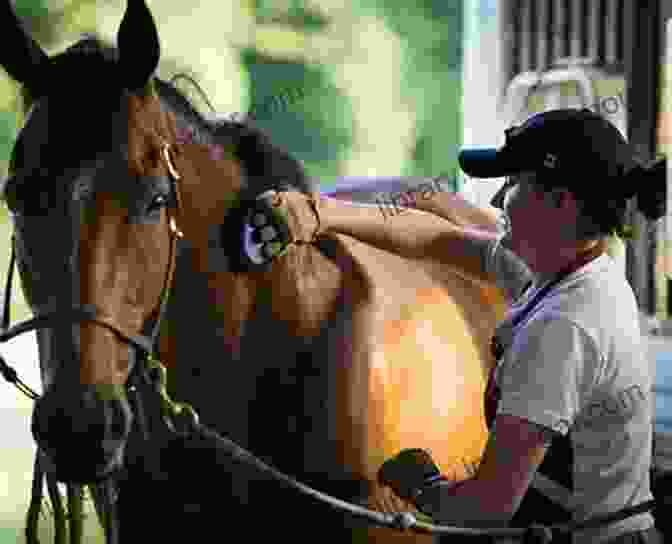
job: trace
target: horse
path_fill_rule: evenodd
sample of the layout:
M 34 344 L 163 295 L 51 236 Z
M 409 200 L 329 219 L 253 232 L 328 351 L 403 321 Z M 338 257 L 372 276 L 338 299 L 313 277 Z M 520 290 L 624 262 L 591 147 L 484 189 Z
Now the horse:
M 118 496 L 122 541 L 184 531 L 191 537 L 216 529 L 228 533 L 228 518 L 252 531 L 256 540 L 324 530 L 354 542 L 426 541 L 424 536 L 359 525 L 236 466 L 214 473 L 206 451 L 153 447 L 164 470 L 135 468 L 133 452 L 152 447 L 152 441 L 135 441 L 140 415 L 128 388 L 134 368 L 155 345 L 167 371 L 171 396 L 191 404 L 205 423 L 300 480 L 346 500 L 365 502 L 376 487 L 376 471 L 384 460 L 406 446 L 428 448 L 445 473 L 462 480 L 481 456 L 487 439 L 482 399 L 491 360 L 489 339 L 505 308 L 504 294 L 495 286 L 469 276 L 469 267 L 456 258 L 455 270 L 421 259 L 404 259 L 341 235 L 327 235 L 310 244 L 294 245 L 264 269 L 249 269 L 240 254 L 240 227 L 251 202 L 264 191 L 285 186 L 308 193 L 315 187 L 298 161 L 252 124 L 206 120 L 173 85 L 154 75 L 160 57 L 159 32 L 143 0 L 129 0 L 118 32 L 116 48 L 90 36 L 50 59 L 25 32 L 6 1 L 0 19 L 6 45 L 0 53 L 0 63 L 22 87 L 26 117 L 12 151 L 9 178 L 1 189 L 12 215 L 17 266 L 26 298 L 35 315 L 43 393 L 35 405 L 31 430 L 48 469 L 59 481 L 91 485 L 123 473 Z M 217 489 L 217 498 L 204 491 L 205 485 Z

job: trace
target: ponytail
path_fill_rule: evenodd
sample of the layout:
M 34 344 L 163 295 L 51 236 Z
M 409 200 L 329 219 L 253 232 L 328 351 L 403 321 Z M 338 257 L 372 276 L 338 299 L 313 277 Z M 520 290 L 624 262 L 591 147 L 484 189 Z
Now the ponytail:
M 627 221 L 627 201 L 636 196 L 637 209 L 650 221 L 656 221 L 663 217 L 666 212 L 667 189 L 666 170 L 666 158 L 660 158 L 647 164 L 640 163 L 621 175 L 618 185 L 610 199 L 593 193 L 588 196 L 581 196 L 581 207 L 582 211 L 577 230 L 579 239 L 586 239 L 599 235 L 615 235 L 623 239 L 633 239 L 636 230 Z
M 653 221 L 657 220 L 664 216 L 666 212 L 667 190 L 666 167 L 666 158 L 660 158 L 646 165 L 637 165 L 624 175 L 625 196 L 628 198 L 637 197 L 637 208 L 648 220 Z

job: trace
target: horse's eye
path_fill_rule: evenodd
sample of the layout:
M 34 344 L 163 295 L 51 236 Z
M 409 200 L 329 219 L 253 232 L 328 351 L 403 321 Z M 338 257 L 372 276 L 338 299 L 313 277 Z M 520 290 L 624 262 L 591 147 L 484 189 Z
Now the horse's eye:
M 157 194 L 152 200 L 148 208 L 148 213 L 154 212 L 159 210 L 164 207 L 168 204 L 168 197 L 164 194 Z

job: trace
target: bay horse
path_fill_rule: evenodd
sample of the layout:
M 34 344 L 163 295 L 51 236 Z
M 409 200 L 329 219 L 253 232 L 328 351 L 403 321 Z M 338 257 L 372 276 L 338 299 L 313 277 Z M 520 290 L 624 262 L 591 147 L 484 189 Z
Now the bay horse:
M 22 87 L 27 117 L 11 153 L 10 176 L 2 190 L 12 215 L 17 265 L 26 299 L 36 316 L 46 316 L 37 327 L 43 395 L 36 403 L 31 427 L 40 451 L 60 481 L 89 485 L 127 470 L 118 495 L 123 542 L 174 535 L 229 534 L 228 523 L 236 522 L 254 541 L 324 531 L 351 541 L 386 542 L 429 538 L 358 525 L 232 464 L 231 471 L 214 473 L 206 451 L 155 447 L 166 468 L 161 479 L 148 467 L 132 471 L 127 467 L 137 413 L 129 399 L 128 380 L 142 351 L 151 351 L 152 327 L 159 322 L 158 353 L 167 368 L 171 395 L 194 406 L 202 421 L 283 471 L 319 489 L 350 501 L 366 501 L 375 485 L 376 470 L 385 459 L 406 447 L 428 448 L 446 473 L 460 480 L 480 458 L 487 439 L 482 396 L 491 361 L 489 339 L 505 308 L 503 293 L 493 285 L 477 281 L 460 261 L 452 271 L 422 259 L 407 260 L 343 236 L 325 236 L 312 245 L 295 245 L 264 270 L 249 270 L 240 258 L 240 231 L 245 211 L 256 195 L 284 186 L 305 192 L 315 189 L 300 163 L 255 127 L 228 121 L 208 122 L 174 86 L 154 75 L 160 56 L 159 36 L 151 14 L 143 0 L 129 0 L 117 37 L 117 49 L 91 36 L 50 59 L 24 31 L 5 0 L 0 18 L 5 45 L 0 52 L 0 63 Z M 166 284 L 172 284 L 165 314 L 160 311 Z M 179 229 L 183 234 L 172 257 L 173 237 Z

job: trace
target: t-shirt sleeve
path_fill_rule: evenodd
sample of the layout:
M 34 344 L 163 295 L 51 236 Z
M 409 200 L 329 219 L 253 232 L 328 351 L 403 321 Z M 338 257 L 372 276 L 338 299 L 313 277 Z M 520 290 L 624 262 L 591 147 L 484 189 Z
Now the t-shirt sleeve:
M 493 276 L 498 287 L 504 290 L 510 302 L 518 299 L 525 289 L 533 280 L 533 274 L 524 262 L 514 253 L 510 250 L 504 247 L 502 243 L 505 234 L 502 234 L 486 245 L 484 258 L 485 260 L 484 267 L 487 273 Z
M 581 404 L 581 389 L 583 382 L 584 370 L 590 365 L 598 365 L 599 357 L 595 344 L 582 328 L 566 318 L 549 316 L 533 321 L 516 335 L 506 366 L 497 379 L 501 394 L 497 414 L 508 414 L 523 418 L 566 435 L 579 413 Z

